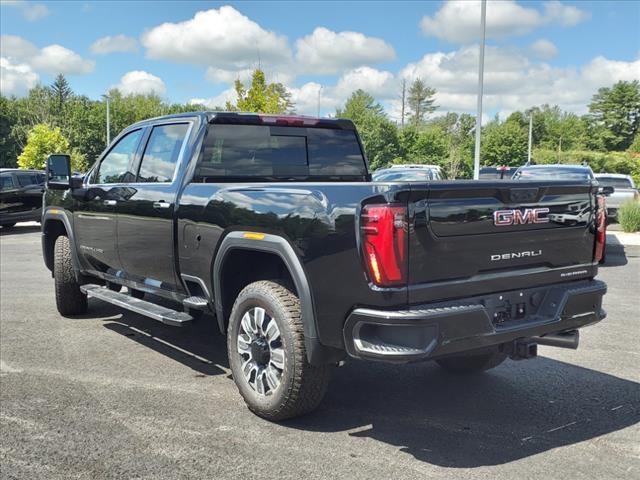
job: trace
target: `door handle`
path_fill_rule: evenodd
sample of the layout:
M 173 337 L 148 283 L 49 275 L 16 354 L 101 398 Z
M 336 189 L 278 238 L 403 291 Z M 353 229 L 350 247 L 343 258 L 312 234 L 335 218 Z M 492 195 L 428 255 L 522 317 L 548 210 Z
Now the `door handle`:
M 104 205 L 109 206 L 114 206 L 118 203 L 117 202 L 116 200 L 104 200 L 103 203 Z
M 157 201 L 153 203 L 153 207 L 159 209 L 166 209 L 171 207 L 171 204 L 167 202 L 163 201 Z

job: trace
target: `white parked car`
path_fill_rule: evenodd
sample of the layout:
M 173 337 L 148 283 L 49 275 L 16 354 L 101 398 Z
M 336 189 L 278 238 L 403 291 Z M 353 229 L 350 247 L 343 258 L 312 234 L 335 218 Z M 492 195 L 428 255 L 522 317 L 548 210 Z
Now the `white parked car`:
M 617 218 L 617 212 L 621 205 L 627 201 L 640 198 L 638 191 L 631 176 L 622 174 L 604 173 L 599 173 L 594 176 L 601 186 L 610 186 L 614 188 L 614 192 L 608 196 L 606 201 L 608 218 Z

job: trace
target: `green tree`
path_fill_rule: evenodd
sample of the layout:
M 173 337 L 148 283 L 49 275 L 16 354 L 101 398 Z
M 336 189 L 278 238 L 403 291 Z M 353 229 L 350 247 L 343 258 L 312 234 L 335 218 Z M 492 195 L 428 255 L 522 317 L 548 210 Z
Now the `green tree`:
M 411 122 L 414 126 L 419 126 L 423 124 L 426 115 L 435 111 L 437 108 L 434 97 L 436 90 L 428 86 L 419 78 L 416 78 L 411 84 L 408 91 L 407 101 L 409 109 L 412 113 L 410 118 Z
M 86 170 L 86 166 L 84 156 L 80 153 L 71 151 L 69 143 L 58 127 L 52 128 L 45 124 L 40 124 L 35 126 L 29 133 L 27 143 L 23 151 L 18 158 L 18 164 L 20 168 L 27 169 L 44 169 L 47 157 L 52 154 L 57 153 L 71 153 L 71 161 L 73 171 L 82 171 Z
M 526 162 L 527 158 L 528 144 L 528 132 L 519 123 L 506 121 L 502 123 L 494 120 L 484 128 L 481 145 L 481 161 L 483 165 L 492 165 L 497 166 L 501 165 L 514 166 L 519 166 Z
M 400 149 L 397 126 L 387 118 L 381 105 L 376 102 L 373 96 L 360 89 L 352 93 L 342 109 L 336 109 L 336 117 L 352 120 L 358 129 L 363 144 L 372 170 L 388 166 L 400 155 Z
M 74 94 L 68 82 L 63 74 L 58 74 L 49 88 L 50 88 L 52 96 L 57 107 L 60 112 L 61 112 L 67 100 Z
M 0 95 L 0 168 L 15 167 L 19 150 L 17 143 L 11 134 L 12 128 L 15 123 L 15 102 L 7 97 Z
M 640 129 L 640 81 L 636 80 L 630 82 L 619 81 L 610 88 L 604 87 L 599 89 L 593 97 L 589 107 L 590 117 L 593 123 L 591 133 L 597 137 L 596 145 L 608 150 L 625 150 L 632 144 L 634 137 Z
M 247 89 L 240 80 L 235 80 L 235 89 L 237 97 L 235 105 L 228 101 L 226 107 L 228 111 L 237 111 L 261 113 L 274 114 L 285 113 L 293 110 L 294 105 L 291 99 L 291 95 L 285 87 L 279 83 L 267 83 L 264 72 L 257 68 L 253 73 L 250 87 Z

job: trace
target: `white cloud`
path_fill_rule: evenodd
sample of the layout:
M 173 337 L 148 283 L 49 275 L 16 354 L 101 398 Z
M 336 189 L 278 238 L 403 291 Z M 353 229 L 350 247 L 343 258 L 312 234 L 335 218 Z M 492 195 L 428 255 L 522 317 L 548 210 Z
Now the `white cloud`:
M 24 18 L 30 21 L 35 21 L 47 16 L 50 14 L 48 7 L 44 4 L 29 2 L 21 0 L 2 0 L 2 6 L 14 7 L 20 10 Z
M 12 64 L 9 59 L 2 57 L 0 60 L 0 92 L 4 95 L 9 95 L 24 96 L 31 88 L 35 87 L 39 80 L 38 75 L 33 71 L 29 65 L 25 64 Z
M 95 54 L 105 54 L 121 52 L 136 52 L 138 49 L 138 44 L 135 38 L 121 34 L 114 36 L 107 36 L 100 38 L 93 43 L 90 47 L 91 52 Z
M 574 26 L 583 21 L 589 18 L 590 14 L 571 5 L 566 5 L 557 0 L 545 2 L 544 8 L 546 21 L 550 23 L 557 23 L 563 26 L 568 26 L 566 27 Z
M 533 62 L 517 50 L 488 46 L 485 53 L 484 104 L 486 110 L 520 110 L 545 103 L 557 104 L 564 109 L 578 113 L 584 113 L 592 95 L 599 87 L 611 85 L 617 81 L 637 79 L 640 68 L 640 60 L 627 62 L 610 60 L 603 57 L 597 57 L 587 64 L 579 68 L 564 68 L 554 67 L 542 62 Z M 428 85 L 437 88 L 436 101 L 441 110 L 474 112 L 476 102 L 478 46 L 472 46 L 446 53 L 441 52 L 425 55 L 420 61 L 408 64 L 401 72 L 401 76 L 407 78 L 421 77 Z
M 320 108 L 322 112 L 330 112 L 343 105 L 351 94 L 356 90 L 361 89 L 373 95 L 378 100 L 383 102 L 396 96 L 399 92 L 399 82 L 391 72 L 380 70 L 370 67 L 360 67 L 345 72 L 334 85 L 324 85 L 314 82 L 309 82 L 297 88 L 289 88 L 297 113 L 311 115 L 316 115 L 318 108 L 318 93 L 320 93 Z
M 197 12 L 192 19 L 177 23 L 164 23 L 142 34 L 142 43 L 147 50 L 147 55 L 151 58 L 168 60 L 178 62 L 209 65 L 219 69 L 234 70 L 257 67 L 259 60 L 262 64 L 271 66 L 290 62 L 291 54 L 286 37 L 264 29 L 256 23 L 230 6 L 223 6 L 218 9 Z
M 11 35 L 2 35 L 0 41 L 2 56 L 9 59 L 15 64 L 25 64 L 30 66 L 32 70 L 55 74 L 59 73 L 66 74 L 87 74 L 92 72 L 95 66 L 95 62 L 84 59 L 75 52 L 60 45 L 55 44 L 39 49 L 36 46 L 20 37 Z
M 237 70 L 229 70 L 212 67 L 208 67 L 206 71 L 205 78 L 209 81 L 215 84 L 220 83 L 233 83 L 237 79 L 244 83 L 250 80 L 254 70 L 250 68 Z
M 544 13 L 534 8 L 525 7 L 512 0 L 495 0 L 487 2 L 487 14 L 486 37 L 491 38 L 500 38 L 516 35 L 523 35 L 531 32 L 537 28 L 547 24 L 558 24 L 562 26 L 572 26 L 588 18 L 588 14 L 574 6 L 565 5 L 558 1 L 545 2 Z M 449 0 L 432 16 L 424 16 L 421 21 L 421 29 L 425 35 L 432 36 L 455 43 L 465 44 L 477 41 L 480 36 L 480 26 L 481 4 L 480 0 L 456 1 Z
M 35 56 L 38 52 L 38 47 L 18 36 L 12 35 L 2 35 L 0 38 L 0 51 L 2 56 L 17 59 L 26 59 Z
M 48 73 L 53 74 L 61 73 L 66 74 L 85 74 L 90 73 L 94 70 L 95 62 L 83 59 L 80 55 L 60 45 L 54 44 L 43 48 L 37 55 L 30 60 L 30 62 L 36 70 L 41 70 Z
M 165 94 L 166 90 L 166 87 L 163 81 L 158 77 L 147 72 L 137 70 L 128 72 L 122 76 L 119 83 L 111 88 L 117 88 L 123 95 L 146 94 L 156 94 L 161 96 Z
M 530 48 L 534 55 L 539 58 L 544 59 L 549 59 L 554 57 L 557 55 L 558 51 L 557 47 L 550 41 L 546 39 L 539 39 L 532 44 Z
M 318 27 L 311 34 L 296 40 L 296 59 L 298 67 L 303 71 L 318 74 L 334 74 L 344 69 L 392 60 L 395 58 L 395 50 L 381 38 L 368 37 L 361 33 L 349 31 L 335 32 L 323 27 Z
M 236 99 L 236 94 L 234 88 L 228 88 L 216 96 L 208 98 L 193 98 L 189 100 L 188 104 L 194 104 L 203 105 L 208 108 L 213 109 L 217 107 L 224 107 L 227 101 L 234 103 Z

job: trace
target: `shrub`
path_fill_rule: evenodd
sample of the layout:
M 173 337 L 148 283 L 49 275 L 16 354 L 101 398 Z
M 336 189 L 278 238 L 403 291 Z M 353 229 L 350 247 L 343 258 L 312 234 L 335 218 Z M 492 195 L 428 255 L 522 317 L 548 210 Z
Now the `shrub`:
M 640 202 L 631 200 L 631 201 L 626 202 L 618 209 L 618 220 L 624 232 L 636 232 L 640 231 Z
M 34 126 L 28 135 L 27 143 L 23 151 L 18 158 L 18 164 L 20 168 L 27 169 L 44 169 L 46 160 L 49 155 L 55 153 L 69 153 L 71 156 L 71 165 L 73 171 L 86 171 L 87 167 L 86 156 L 78 151 L 70 149 L 69 142 L 64 136 L 59 128 L 52 128 L 45 124 L 39 124 Z

